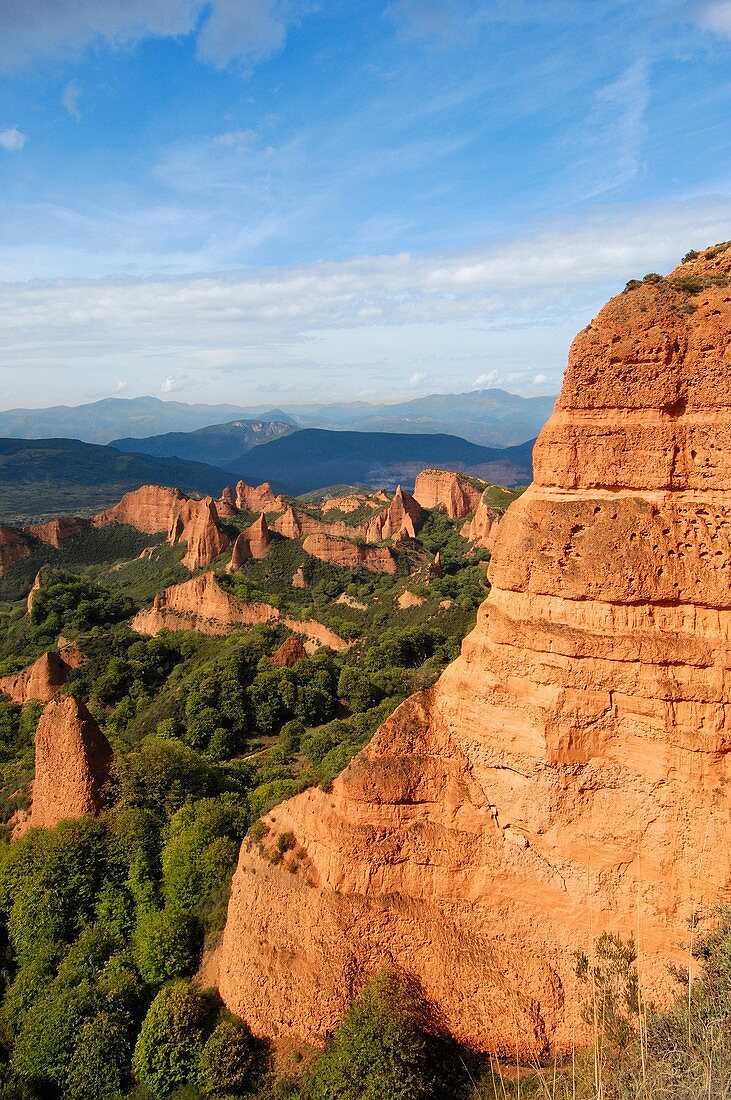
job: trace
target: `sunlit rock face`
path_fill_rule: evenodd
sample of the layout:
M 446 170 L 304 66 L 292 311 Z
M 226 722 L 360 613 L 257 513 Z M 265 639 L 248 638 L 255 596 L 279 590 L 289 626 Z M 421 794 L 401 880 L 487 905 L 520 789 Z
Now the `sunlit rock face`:
M 668 963 L 687 964 L 688 920 L 697 912 L 704 927 L 730 895 L 731 653 L 731 250 L 705 252 L 659 282 L 643 283 L 612 300 L 573 343 L 561 397 L 535 448 L 535 484 L 509 508 L 497 531 L 490 570 L 492 589 L 459 656 L 432 689 L 405 702 L 328 790 L 311 789 L 271 811 L 262 843 L 244 842 L 234 882 L 222 954 L 220 986 L 225 1003 L 262 1035 L 322 1040 L 367 975 L 387 961 L 414 975 L 450 1033 L 476 1049 L 537 1054 L 552 1046 L 567 1049 L 583 1031 L 573 955 L 606 930 L 638 938 L 644 993 L 660 1001 L 673 991 Z M 278 865 L 269 858 L 281 833 L 292 833 L 295 843 Z

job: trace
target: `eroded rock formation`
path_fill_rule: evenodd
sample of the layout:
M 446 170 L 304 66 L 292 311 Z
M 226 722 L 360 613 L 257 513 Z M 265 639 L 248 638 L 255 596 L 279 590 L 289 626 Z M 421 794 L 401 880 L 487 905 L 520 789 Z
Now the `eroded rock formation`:
M 231 593 L 223 589 L 217 582 L 213 572 L 207 572 L 182 583 L 171 586 L 156 595 L 152 607 L 138 612 L 131 622 L 132 629 L 142 634 L 154 636 L 166 629 L 172 631 L 193 630 L 210 635 L 224 635 L 237 626 L 268 622 L 280 618 L 277 609 L 265 603 L 242 603 Z
M 442 507 L 451 519 L 462 519 L 474 512 L 479 506 L 485 486 L 484 482 L 479 486 L 462 474 L 429 468 L 420 472 L 416 479 L 414 489 L 414 498 L 422 508 L 429 509 Z
M 267 556 L 272 538 L 263 512 L 260 517 L 244 531 L 240 533 L 234 544 L 230 561 L 227 567 L 227 572 L 238 572 L 246 560 L 260 560 Z
M 174 519 L 190 500 L 179 489 L 151 485 L 147 485 L 125 494 L 117 504 L 95 516 L 92 521 L 95 526 L 99 527 L 114 523 L 127 524 L 146 534 L 155 534 L 168 532 Z
M 703 253 L 662 281 L 643 283 L 612 300 L 574 342 L 560 400 L 535 449 L 535 482 L 501 520 L 490 569 L 492 589 L 459 656 L 434 687 L 403 704 L 327 792 L 314 788 L 274 809 L 265 819 L 269 833 L 260 846 L 244 843 L 233 887 L 220 967 L 220 988 L 225 1002 L 260 1034 L 320 1040 L 335 1025 L 363 977 L 387 961 L 414 974 L 453 1035 L 480 1050 L 542 1052 L 551 1046 L 568 1048 L 583 1028 L 572 954 L 605 930 L 639 938 L 643 994 L 662 1000 L 669 991 L 668 963 L 687 965 L 688 923 L 695 912 L 704 928 L 731 890 L 731 584 L 731 249 Z M 294 836 L 293 854 L 277 865 L 268 858 L 283 831 Z
M 48 703 L 40 719 L 36 733 L 35 774 L 30 822 L 31 826 L 53 828 L 60 820 L 98 813 L 102 807 L 102 789 L 108 778 L 112 759 L 111 747 L 85 706 L 71 695 Z
M 189 502 L 191 508 L 177 515 L 168 534 L 168 542 L 172 545 L 182 542 L 186 543 L 186 552 L 181 563 L 192 571 L 209 565 L 232 545 L 230 540 L 219 526 L 217 509 L 214 501 L 209 496 L 202 500 Z
M 25 528 L 28 533 L 41 541 L 57 549 L 61 548 L 63 543 L 77 537 L 87 531 L 91 525 L 91 520 L 75 517 L 61 517 L 45 523 L 32 525 Z
M 239 509 L 257 512 L 271 512 L 284 511 L 288 505 L 281 496 L 274 494 L 268 481 L 256 487 L 248 486 L 245 481 L 241 480 L 236 484 L 236 504 Z
M 4 575 L 16 562 L 30 555 L 31 549 L 28 540 L 21 531 L 13 527 L 0 525 L 0 576 Z
M 481 501 L 473 516 L 464 523 L 460 530 L 461 535 L 470 542 L 478 546 L 491 549 L 497 533 L 497 529 L 500 519 L 500 513 L 494 511 Z
M 347 539 L 323 534 L 307 535 L 303 543 L 303 550 L 312 556 L 324 561 L 351 569 L 356 568 L 364 568 L 370 571 L 394 574 L 397 567 L 395 558 L 390 548 L 357 544 Z
M 279 667 L 290 668 L 294 667 L 299 661 L 307 657 L 307 652 L 300 638 L 294 635 L 290 635 L 275 652 L 270 659 L 271 663 Z
M 0 677 L 0 693 L 15 703 L 21 705 L 31 701 L 42 703 L 46 703 L 52 699 L 63 685 L 72 666 L 64 660 L 62 654 L 52 650 L 42 655 L 28 667 L 17 673 Z
M 367 542 L 375 543 L 390 538 L 400 540 L 406 537 L 414 538 L 422 517 L 422 511 L 420 506 L 411 494 L 403 492 L 402 487 L 398 486 L 394 495 L 388 506 L 365 524 L 364 531 L 364 536 Z

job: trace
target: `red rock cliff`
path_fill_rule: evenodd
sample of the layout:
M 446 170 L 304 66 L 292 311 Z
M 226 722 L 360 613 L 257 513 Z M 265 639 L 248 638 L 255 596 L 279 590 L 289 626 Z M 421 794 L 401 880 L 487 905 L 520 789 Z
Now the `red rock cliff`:
M 93 519 L 94 526 L 100 527 L 115 523 L 128 524 L 146 534 L 157 534 L 169 531 L 174 517 L 189 503 L 189 498 L 178 489 L 151 485 L 147 485 L 124 495 L 116 505 L 96 515 Z
M 424 469 L 416 478 L 413 496 L 420 506 L 427 509 L 443 507 L 450 518 L 461 519 L 478 509 L 484 489 L 484 482 L 481 488 L 476 486 L 462 474 L 436 469 Z
M 30 555 L 31 549 L 28 541 L 20 530 L 12 527 L 0 525 L 0 576 L 4 575 L 16 562 Z
M 111 747 L 84 705 L 71 696 L 48 703 L 39 722 L 36 734 L 36 751 L 35 774 L 30 826 L 52 828 L 61 820 L 96 813 L 101 809 L 101 794 L 103 785 L 107 781 L 112 760 Z
M 90 525 L 90 520 L 74 517 L 61 517 L 42 524 L 32 525 L 24 529 L 30 534 L 41 541 L 58 549 L 65 542 L 77 537 L 89 529 Z
M 222 952 L 220 987 L 225 1003 L 261 1034 L 319 1039 L 336 1023 L 362 977 L 388 960 L 414 974 L 454 1035 L 481 1050 L 568 1048 L 582 1028 L 572 955 L 604 930 L 639 936 L 645 996 L 668 995 L 668 962 L 687 963 L 688 920 L 697 911 L 705 924 L 731 892 L 731 584 L 731 249 L 704 254 L 660 283 L 645 283 L 613 299 L 574 341 L 561 398 L 535 449 L 535 482 L 501 520 L 491 567 L 492 590 L 460 655 L 431 690 L 404 703 L 327 792 L 312 789 L 271 811 L 263 848 L 245 842 L 236 872 Z M 280 831 L 294 834 L 297 873 L 266 858 Z
M 51 651 L 42 655 L 32 664 L 18 673 L 0 677 L 0 694 L 7 696 L 14 703 L 22 705 L 30 701 L 46 703 L 52 699 L 66 680 L 71 667 L 58 652 Z

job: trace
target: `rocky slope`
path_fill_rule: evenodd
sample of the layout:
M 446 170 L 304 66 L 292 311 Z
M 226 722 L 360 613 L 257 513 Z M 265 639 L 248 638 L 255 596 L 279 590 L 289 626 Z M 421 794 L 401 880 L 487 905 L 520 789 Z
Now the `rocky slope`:
M 61 820 L 99 812 L 102 806 L 102 789 L 108 778 L 112 759 L 111 747 L 84 705 L 70 695 L 60 700 L 49 702 L 41 717 L 36 734 L 35 775 L 30 823 L 34 827 L 52 828 Z
M 387 961 L 415 975 L 448 1030 L 474 1048 L 539 1054 L 551 1046 L 567 1049 L 582 1031 L 573 955 L 605 930 L 638 937 L 644 995 L 662 999 L 669 989 L 668 963 L 687 965 L 688 922 L 695 912 L 706 927 L 718 903 L 731 897 L 730 809 L 731 469 L 731 249 L 716 249 L 688 261 L 664 280 L 649 279 L 613 299 L 574 341 L 560 401 L 535 450 L 535 483 L 508 511 L 498 530 L 490 572 L 493 588 L 459 657 L 431 690 L 404 703 L 328 791 L 312 789 L 270 812 L 263 843 L 244 842 L 233 886 L 219 972 L 222 997 L 259 1034 L 320 1040 L 333 1027 L 364 977 Z M 284 832 L 292 852 L 279 865 L 269 857 Z
M 397 569 L 396 560 L 390 548 L 357 544 L 347 539 L 325 534 L 311 534 L 304 539 L 303 546 L 305 552 L 323 561 L 351 569 L 364 568 L 370 571 L 395 574 Z

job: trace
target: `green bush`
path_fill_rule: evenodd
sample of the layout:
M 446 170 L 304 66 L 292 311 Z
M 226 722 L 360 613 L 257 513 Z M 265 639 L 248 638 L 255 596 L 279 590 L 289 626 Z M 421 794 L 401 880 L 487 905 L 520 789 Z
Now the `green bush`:
M 212 1012 L 211 1002 L 188 982 L 177 981 L 162 988 L 154 999 L 143 1022 L 135 1047 L 133 1059 L 134 1074 L 139 1083 L 148 1089 L 154 1100 L 164 1100 L 178 1088 L 196 1080 Z
M 130 1041 L 124 1021 L 105 1011 L 83 1023 L 66 1074 L 64 1097 L 68 1100 L 117 1100 L 121 1097 L 128 1071 L 130 1054 Z
M 230 1016 L 219 1022 L 202 1049 L 198 1071 L 198 1085 L 207 1096 L 224 1096 L 228 1094 L 239 1094 L 246 1089 L 255 1073 L 258 1051 L 252 1035 L 246 1025 Z
M 167 908 L 147 913 L 141 917 L 133 935 L 132 946 L 134 961 L 144 981 L 150 984 L 157 985 L 173 977 L 190 973 L 200 953 L 201 939 L 200 924 L 196 917 L 179 909 Z

